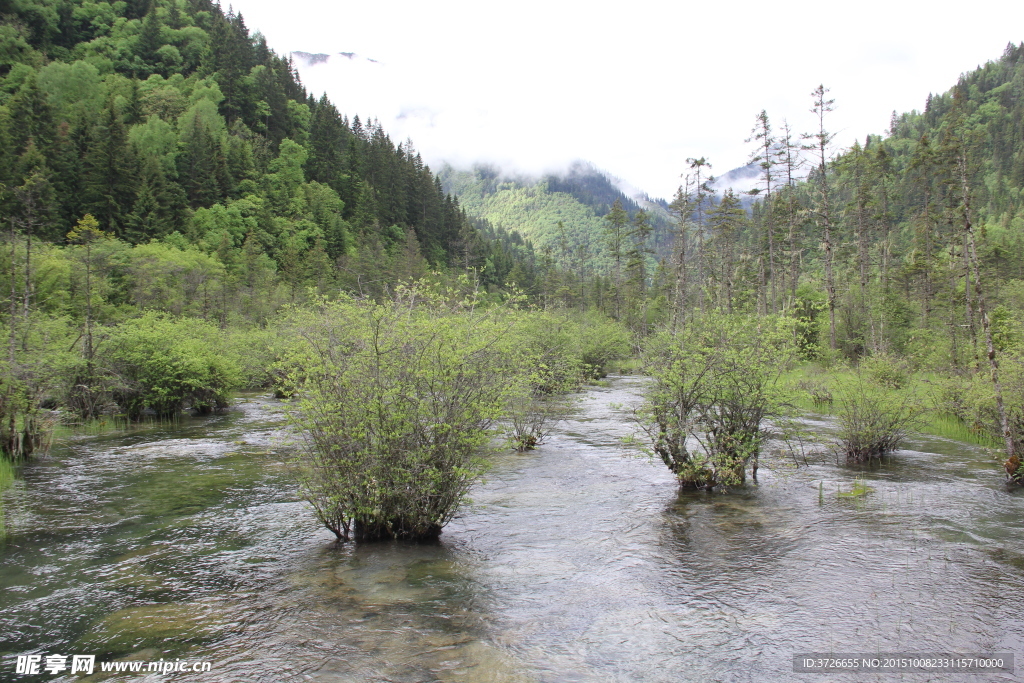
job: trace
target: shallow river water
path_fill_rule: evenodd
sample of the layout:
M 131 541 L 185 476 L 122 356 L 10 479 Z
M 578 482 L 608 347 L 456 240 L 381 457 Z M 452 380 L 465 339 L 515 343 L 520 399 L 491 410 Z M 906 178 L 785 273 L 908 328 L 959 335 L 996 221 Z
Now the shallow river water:
M 620 444 L 643 380 L 623 377 L 584 393 L 579 413 L 535 452 L 501 453 L 468 504 L 435 544 L 386 543 L 336 546 L 296 495 L 289 439 L 280 403 L 264 398 L 243 399 L 229 415 L 183 421 L 181 425 L 74 439 L 24 467 L 2 498 L 7 539 L 0 543 L 0 681 L 128 680 L 135 681 L 553 681 L 1018 680 L 1011 674 L 795 674 L 794 653 L 1024 652 L 1024 491 L 1007 489 L 995 459 L 978 447 L 936 438 L 918 438 L 888 463 L 866 471 L 821 460 L 761 470 L 760 482 L 724 495 L 680 494 L 663 464 L 625 455 Z M 17 676 L 16 655 L 80 654 L 101 660 L 210 661 L 208 673 Z M 840 496 L 859 483 L 869 488 L 862 496 Z

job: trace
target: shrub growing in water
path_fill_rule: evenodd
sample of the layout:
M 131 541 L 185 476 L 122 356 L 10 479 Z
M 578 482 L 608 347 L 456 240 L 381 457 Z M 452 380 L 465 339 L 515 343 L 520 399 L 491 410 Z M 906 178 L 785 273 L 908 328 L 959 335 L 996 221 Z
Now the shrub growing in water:
M 530 450 L 541 444 L 555 426 L 571 412 L 574 401 L 568 394 L 579 389 L 584 379 L 593 376 L 595 370 L 593 365 L 585 359 L 584 349 L 594 344 L 592 337 L 602 333 L 591 324 L 581 323 L 578 316 L 570 316 L 564 311 L 533 311 L 518 313 L 515 333 L 522 356 L 523 366 L 519 369 L 521 391 L 513 393 L 502 420 L 503 431 L 514 449 L 520 451 Z
M 381 303 L 347 300 L 320 304 L 318 311 L 297 312 L 292 324 L 302 342 L 288 360 L 300 398 L 294 418 L 304 435 L 302 491 L 320 521 L 340 539 L 435 538 L 453 517 L 469 486 L 482 471 L 483 461 L 478 452 L 490 436 L 489 428 L 502 412 L 516 386 L 516 346 L 501 311 L 480 312 L 447 305 L 422 290 L 402 290 L 395 300 Z
M 861 463 L 880 458 L 899 449 L 908 436 L 916 430 L 923 412 L 921 403 L 906 393 L 880 387 L 859 377 L 855 379 L 836 383 L 833 389 L 834 402 L 833 407 L 838 423 L 837 450 L 849 463 Z
M 221 331 L 206 321 L 195 319 L 175 319 L 164 314 L 149 312 L 141 317 L 127 321 L 112 331 L 109 351 L 106 356 L 116 378 L 112 393 L 116 402 L 130 419 L 138 419 L 147 407 L 162 417 L 171 417 L 187 406 L 199 413 L 207 413 L 227 406 L 231 391 L 240 384 L 241 376 L 237 361 L 225 351 Z
M 780 384 L 781 377 L 796 354 L 790 320 L 766 317 L 758 322 L 742 316 L 711 314 L 693 321 L 678 333 L 663 332 L 651 340 L 644 356 L 645 370 L 653 379 L 642 406 L 637 410 L 637 421 L 654 451 L 677 477 L 682 488 L 709 489 L 719 485 L 743 484 L 747 465 L 751 463 L 755 477 L 761 447 L 770 435 L 765 421 L 786 412 L 786 395 Z

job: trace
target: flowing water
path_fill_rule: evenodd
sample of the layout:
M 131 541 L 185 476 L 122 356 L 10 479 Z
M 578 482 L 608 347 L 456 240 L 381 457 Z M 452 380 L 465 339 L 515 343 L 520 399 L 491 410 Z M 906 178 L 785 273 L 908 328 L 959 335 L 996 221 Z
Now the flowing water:
M 587 389 L 578 414 L 535 452 L 501 454 L 462 512 L 435 544 L 386 543 L 336 546 L 296 495 L 290 438 L 279 402 L 253 396 L 227 415 L 104 436 L 80 437 L 20 469 L 18 480 L 3 494 L 6 540 L 0 543 L 0 680 L 391 681 L 547 681 L 1015 680 L 1013 674 L 958 675 L 793 674 L 793 654 L 803 652 L 1024 652 L 1024 491 L 1007 489 L 998 463 L 979 447 L 925 437 L 879 468 L 856 470 L 818 459 L 761 471 L 760 482 L 724 495 L 680 494 L 662 463 L 624 455 L 620 439 L 630 433 L 629 406 L 637 401 L 642 379 L 614 378 L 608 387 Z M 209 673 L 19 676 L 14 673 L 17 654 L 96 654 L 97 660 L 210 661 Z

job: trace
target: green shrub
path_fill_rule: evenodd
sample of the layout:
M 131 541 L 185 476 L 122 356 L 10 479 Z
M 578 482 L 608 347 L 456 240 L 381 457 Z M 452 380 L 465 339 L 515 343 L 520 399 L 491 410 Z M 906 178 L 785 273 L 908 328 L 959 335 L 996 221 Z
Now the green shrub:
M 106 359 L 116 379 L 112 393 L 116 402 L 130 419 L 138 419 L 147 407 L 162 417 L 171 417 L 187 407 L 201 414 L 226 407 L 232 390 L 238 387 L 242 378 L 237 359 L 227 352 L 223 334 L 216 326 L 199 319 L 176 319 L 161 313 L 149 312 L 141 317 L 127 321 L 112 330 Z
M 924 410 L 922 404 L 908 393 L 885 388 L 867 381 L 861 375 L 852 379 L 835 382 L 833 388 L 834 403 L 833 409 L 838 425 L 836 448 L 839 454 L 851 463 L 861 463 L 880 458 L 899 449 L 909 435 L 918 429 Z
M 395 300 L 379 304 L 349 300 L 322 302 L 313 310 L 295 312 L 289 324 L 300 342 L 287 359 L 290 380 L 299 388 L 299 405 L 293 417 L 306 439 L 302 455 L 302 494 L 312 505 L 319 520 L 340 539 L 435 538 L 454 515 L 467 490 L 484 466 L 479 451 L 491 435 L 490 428 L 522 386 L 517 375 L 521 357 L 508 317 L 502 310 L 453 310 L 426 290 L 403 290 Z
M 905 359 L 886 353 L 882 352 L 866 357 L 860 361 L 860 371 L 869 379 L 880 386 L 895 389 L 900 389 L 906 386 L 911 376 L 911 366 Z
M 267 388 L 275 385 L 280 373 L 275 371 L 276 366 L 285 355 L 292 342 L 288 340 L 278 326 L 271 325 L 265 328 L 258 327 L 224 330 L 224 348 L 231 357 L 236 359 L 240 375 L 240 386 L 251 389 Z
M 609 363 L 630 356 L 631 339 L 629 330 L 622 324 L 596 311 L 592 311 L 579 315 L 579 335 L 577 339 L 580 359 L 589 378 L 598 379 L 606 376 Z
M 754 319 L 737 315 L 710 314 L 694 320 L 678 333 L 664 332 L 650 339 L 644 358 L 646 372 L 654 378 L 635 417 L 652 450 L 678 478 L 681 487 L 709 489 L 721 485 L 743 484 L 747 465 L 751 464 L 755 476 L 761 448 L 770 435 L 766 420 L 787 413 L 787 395 L 779 380 L 799 351 L 793 341 L 793 321 L 781 318 Z

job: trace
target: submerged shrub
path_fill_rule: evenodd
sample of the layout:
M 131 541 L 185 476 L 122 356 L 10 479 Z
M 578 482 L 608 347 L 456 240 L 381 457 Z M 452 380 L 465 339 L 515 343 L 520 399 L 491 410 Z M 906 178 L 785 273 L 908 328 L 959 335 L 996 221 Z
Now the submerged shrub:
M 676 333 L 664 332 L 650 340 L 644 356 L 645 369 L 653 380 L 635 416 L 652 450 L 676 476 L 682 488 L 708 489 L 721 485 L 743 484 L 748 463 L 755 474 L 761 448 L 770 435 L 767 419 L 786 413 L 786 394 L 779 381 L 796 354 L 790 321 L 779 318 L 764 318 L 757 322 L 743 316 L 712 314 L 691 321 L 685 329 Z
M 38 399 L 27 382 L 21 381 L 10 373 L 8 362 L 0 362 L 0 458 L 20 459 L 48 451 L 52 443 L 53 432 L 56 421 L 52 414 L 39 408 Z
M 33 311 L 28 318 L 15 319 L 14 330 L 10 326 L 10 320 L 0 327 L 0 338 L 5 338 L 9 345 L 0 364 L 0 457 L 21 459 L 47 452 L 52 442 L 57 415 L 49 410 L 57 406 L 68 359 L 75 355 L 68 350 L 75 340 L 74 329 L 66 318 L 53 317 Z
M 521 390 L 515 370 L 519 353 L 502 310 L 480 311 L 450 305 L 422 290 L 409 289 L 383 304 L 348 299 L 320 304 L 317 310 L 294 313 L 292 324 L 300 343 L 285 362 L 300 396 L 294 420 L 303 431 L 305 445 L 301 456 L 303 496 L 311 503 L 320 522 L 340 539 L 435 538 L 453 517 L 471 484 L 484 469 L 480 449 L 491 436 L 490 428 L 506 407 L 512 394 Z
M 838 424 L 836 449 L 849 463 L 861 463 L 882 457 L 899 449 L 909 435 L 916 431 L 923 413 L 923 405 L 907 393 L 878 387 L 859 376 L 855 379 L 836 383 L 833 390 L 834 400 L 833 408 Z
M 505 436 L 514 449 L 521 452 L 533 449 L 542 444 L 556 426 L 570 414 L 574 402 L 572 398 L 564 394 L 551 396 L 527 391 L 515 393 L 510 399 L 501 421 Z

